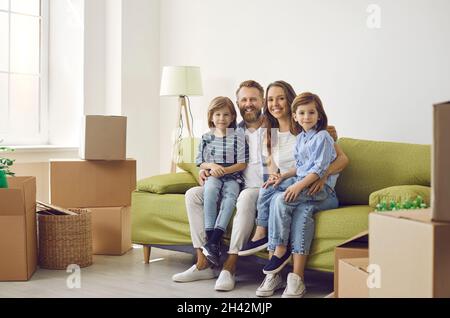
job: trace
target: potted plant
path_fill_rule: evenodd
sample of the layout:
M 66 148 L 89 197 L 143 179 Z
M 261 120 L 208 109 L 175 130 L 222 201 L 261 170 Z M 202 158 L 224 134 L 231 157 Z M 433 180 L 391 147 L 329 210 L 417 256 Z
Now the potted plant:
M 11 166 L 13 165 L 15 160 L 10 159 L 8 158 L 4 158 L 0 156 L 0 188 L 6 188 L 8 187 L 7 176 L 14 176 L 14 173 L 10 171 Z M 7 147 L 0 147 L 0 152 L 10 152 L 14 151 L 14 149 Z

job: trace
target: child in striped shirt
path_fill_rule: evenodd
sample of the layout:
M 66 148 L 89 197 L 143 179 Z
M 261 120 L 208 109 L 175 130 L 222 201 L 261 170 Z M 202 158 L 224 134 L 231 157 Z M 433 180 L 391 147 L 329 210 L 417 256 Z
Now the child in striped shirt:
M 238 195 L 245 183 L 241 172 L 247 167 L 248 159 L 248 145 L 245 139 L 245 132 L 241 129 L 236 129 L 236 120 L 237 114 L 233 103 L 228 97 L 215 97 L 208 108 L 208 126 L 212 130 L 202 136 L 196 163 L 202 169 L 204 169 L 210 174 L 204 185 L 204 205 L 205 227 L 207 242 L 201 249 L 211 265 L 219 267 L 220 263 L 220 242 L 223 235 L 226 230 L 235 208 Z

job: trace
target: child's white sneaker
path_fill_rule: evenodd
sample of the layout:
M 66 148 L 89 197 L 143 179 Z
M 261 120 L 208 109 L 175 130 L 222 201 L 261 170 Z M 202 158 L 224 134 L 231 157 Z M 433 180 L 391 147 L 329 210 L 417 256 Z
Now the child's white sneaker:
M 283 287 L 283 281 L 280 274 L 276 273 L 277 274 L 267 274 L 264 280 L 261 284 L 256 291 L 256 296 L 263 297 L 268 297 L 273 295 L 275 291 Z
M 282 295 L 282 298 L 299 298 L 303 297 L 306 291 L 305 285 L 300 276 L 294 273 L 289 273 L 287 279 L 287 285 Z

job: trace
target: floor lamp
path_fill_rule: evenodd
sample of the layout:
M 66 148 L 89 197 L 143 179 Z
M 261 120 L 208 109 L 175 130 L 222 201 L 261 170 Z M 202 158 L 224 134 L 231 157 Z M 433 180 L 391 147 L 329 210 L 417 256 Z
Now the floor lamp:
M 177 134 L 173 143 L 172 154 L 171 173 L 176 172 L 176 166 L 178 158 L 178 148 L 184 125 L 186 125 L 189 137 L 193 137 L 193 124 L 190 118 L 191 113 L 188 96 L 199 96 L 203 95 L 200 67 L 192 66 L 165 66 L 163 69 L 161 83 L 160 96 L 178 96 L 178 101 L 176 123 L 175 127 Z

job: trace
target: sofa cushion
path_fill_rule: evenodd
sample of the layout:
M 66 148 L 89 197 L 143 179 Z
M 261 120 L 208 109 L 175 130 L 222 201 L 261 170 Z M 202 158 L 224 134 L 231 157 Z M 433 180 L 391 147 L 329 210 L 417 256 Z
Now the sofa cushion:
M 189 189 L 198 185 L 195 179 L 189 172 L 183 172 L 179 173 L 173 173 L 161 175 L 153 176 L 139 181 L 137 185 L 137 190 L 159 194 L 165 194 L 169 193 L 176 194 L 183 194 Z
M 431 188 L 426 186 L 414 185 L 404 185 L 402 186 L 395 186 L 386 188 L 372 193 L 369 198 L 369 206 L 375 209 L 380 202 L 384 200 L 388 203 L 392 200 L 396 202 L 403 202 L 407 200 L 414 200 L 417 196 L 421 196 L 424 202 L 429 206 L 430 202 Z
M 199 144 L 199 138 L 185 138 L 180 141 L 178 148 L 178 159 L 177 166 L 185 171 L 190 173 L 196 180 L 199 174 L 199 169 L 196 164 L 195 161 L 198 152 Z
M 431 153 L 429 145 L 408 144 L 404 143 L 382 142 L 341 138 L 338 143 L 351 161 L 346 169 L 341 173 L 337 181 L 336 190 L 341 205 L 368 204 L 370 194 L 378 190 L 392 186 L 412 184 L 426 186 L 430 186 L 431 171 Z

